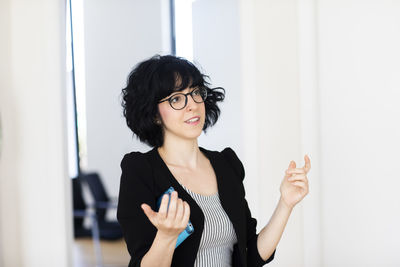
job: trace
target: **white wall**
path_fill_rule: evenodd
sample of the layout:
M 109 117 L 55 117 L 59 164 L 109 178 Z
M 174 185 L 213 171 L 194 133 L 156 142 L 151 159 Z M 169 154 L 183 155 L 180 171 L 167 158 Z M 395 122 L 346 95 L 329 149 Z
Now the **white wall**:
M 237 1 L 227 0 L 213 1 L 211 0 L 193 1 L 193 60 L 205 74 L 209 75 L 213 87 L 221 86 L 226 90 L 225 94 L 226 98 L 220 105 L 221 113 L 220 117 L 216 125 L 208 129 L 206 134 L 203 133 L 199 140 L 199 145 L 209 149 L 219 151 L 230 145 L 237 153 L 241 153 L 243 144 L 242 132 L 240 128 L 243 121 L 241 114 L 242 109 L 241 98 L 241 92 L 240 57 L 239 48 L 240 38 L 239 31 L 238 8 Z
M 0 219 L 1 266 L 70 266 L 72 235 L 72 219 L 70 183 L 67 170 L 65 87 L 65 7 L 63 2 L 41 0 L 31 1 L 10 0 L 1 2 L 0 11 L 1 22 L 0 31 L 2 38 L 0 49 L 0 110 L 2 122 L 2 142 L 0 164 Z
M 400 53 L 398 47 L 400 47 L 400 1 L 332 1 L 322 0 L 318 6 L 318 28 L 320 88 L 321 126 L 322 142 L 321 146 L 322 224 L 324 266 L 400 266 L 400 249 L 400 196 L 399 192 L 400 177 L 397 172 L 400 146 L 400 126 L 398 122 L 400 117 L 400 108 L 398 104 L 400 97 Z
M 84 17 L 86 84 L 87 140 L 87 151 L 88 163 L 87 170 L 99 172 L 111 197 L 118 197 L 120 176 L 120 163 L 124 154 L 134 150 L 143 152 L 151 149 L 146 145 L 140 143 L 136 138 L 132 139 L 132 131 L 127 127 L 122 111 L 120 95 L 122 88 L 126 86 L 126 81 L 129 73 L 137 63 L 156 54 L 170 54 L 169 19 L 169 10 L 168 1 L 162 0 L 140 1 L 141 0 L 129 1 L 124 0 L 116 1 L 93 0 L 84 2 Z

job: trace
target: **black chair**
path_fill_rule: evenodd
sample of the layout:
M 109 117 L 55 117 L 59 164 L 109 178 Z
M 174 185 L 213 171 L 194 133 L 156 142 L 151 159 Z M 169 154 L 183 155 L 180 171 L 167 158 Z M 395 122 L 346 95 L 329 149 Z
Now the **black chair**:
M 117 240 L 123 237 L 122 231 L 118 222 L 116 221 L 106 221 L 106 213 L 108 209 L 113 209 L 117 208 L 117 202 L 111 200 L 107 193 L 98 173 L 92 172 L 90 173 L 82 173 L 79 178 L 87 184 L 95 203 L 94 205 L 96 212 L 99 228 L 100 234 L 100 238 L 106 240 Z
M 81 182 L 78 176 L 72 179 L 73 203 L 73 210 L 74 220 L 73 224 L 74 228 L 74 238 L 93 237 L 93 243 L 94 253 L 96 261 L 96 266 L 102 267 L 102 257 L 99 232 L 97 217 L 94 211 L 86 206 L 84 199 L 83 199 Z M 83 222 L 86 217 L 91 218 L 91 228 L 89 229 L 85 227 Z
M 90 217 L 88 212 L 87 207 L 83 198 L 82 191 L 81 183 L 80 178 L 76 177 L 70 180 L 72 180 L 73 201 L 74 219 L 73 225 L 74 227 L 74 236 L 75 238 L 84 237 L 91 237 L 92 233 L 91 229 L 85 228 L 83 222 L 85 217 L 88 216 Z

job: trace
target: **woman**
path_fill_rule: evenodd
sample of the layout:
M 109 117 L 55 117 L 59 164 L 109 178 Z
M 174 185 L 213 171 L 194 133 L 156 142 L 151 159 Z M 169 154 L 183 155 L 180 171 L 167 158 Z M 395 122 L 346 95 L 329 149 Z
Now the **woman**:
M 222 152 L 208 150 L 198 146 L 198 138 L 202 131 L 215 124 L 221 112 L 216 104 L 224 99 L 224 88 L 210 88 L 205 76 L 191 63 L 184 59 L 172 56 L 156 56 L 141 63 L 130 73 L 126 88 L 122 89 L 124 114 L 128 126 L 141 141 L 150 145 L 153 149 L 145 153 L 133 152 L 126 154 L 120 163 L 122 170 L 117 217 L 121 225 L 131 258 L 129 266 L 213 266 L 261 266 L 273 260 L 276 248 L 293 207 L 308 193 L 308 181 L 306 175 L 310 168 L 310 159 L 305 155 L 305 166 L 297 169 L 295 162 L 291 162 L 280 187 L 281 197 L 274 213 L 269 222 L 258 235 L 256 231 L 256 219 L 252 218 L 245 197 L 245 192 L 243 184 L 244 170 L 242 163 L 231 148 L 225 148 Z M 176 248 L 177 236 L 186 228 L 189 218 L 195 231 Z M 175 189 L 170 198 L 166 194 L 162 199 L 160 207 L 157 212 L 157 200 L 171 186 Z

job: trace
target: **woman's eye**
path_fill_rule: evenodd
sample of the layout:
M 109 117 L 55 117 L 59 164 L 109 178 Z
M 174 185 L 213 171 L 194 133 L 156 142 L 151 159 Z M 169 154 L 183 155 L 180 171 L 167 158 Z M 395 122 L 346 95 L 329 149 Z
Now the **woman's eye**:
M 171 98 L 171 102 L 173 103 L 180 102 L 182 98 L 182 96 L 175 96 Z
M 193 94 L 196 95 L 200 95 L 200 91 L 201 90 L 197 89 L 193 91 Z

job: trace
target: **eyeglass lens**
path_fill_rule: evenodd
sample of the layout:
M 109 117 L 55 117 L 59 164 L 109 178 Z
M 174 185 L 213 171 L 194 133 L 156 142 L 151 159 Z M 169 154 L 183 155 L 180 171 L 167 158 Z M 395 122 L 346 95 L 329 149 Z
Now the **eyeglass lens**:
M 179 93 L 171 97 L 171 98 L 169 102 L 174 109 L 182 109 L 186 106 L 187 102 L 187 95 Z M 196 103 L 203 103 L 207 96 L 207 92 L 205 88 L 196 88 L 198 89 L 193 90 L 190 94 L 193 99 Z

